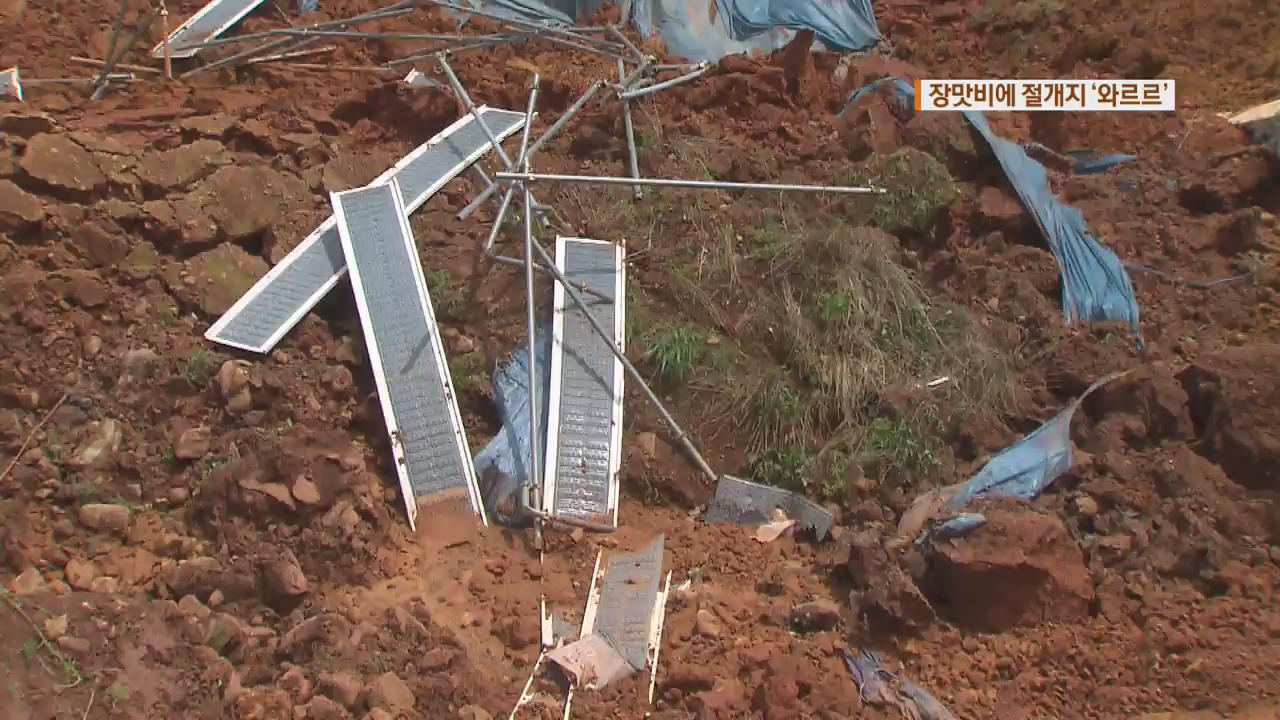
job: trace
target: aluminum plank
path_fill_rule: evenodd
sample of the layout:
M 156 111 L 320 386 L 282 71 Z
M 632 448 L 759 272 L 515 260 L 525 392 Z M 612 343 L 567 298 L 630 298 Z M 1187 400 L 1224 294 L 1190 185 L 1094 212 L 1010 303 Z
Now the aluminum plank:
M 543 507 L 553 513 L 617 525 L 621 450 L 624 368 L 605 342 L 590 325 L 585 314 L 557 282 L 555 290 L 546 459 Z M 615 300 L 610 303 L 588 293 L 580 293 L 597 322 L 612 333 L 613 341 L 621 347 L 625 328 L 623 247 L 609 242 L 580 238 L 558 237 L 556 263 L 567 278 Z
M 642 672 L 654 657 L 659 605 L 665 605 L 665 597 L 661 588 L 665 543 L 665 537 L 661 534 L 646 548 L 634 554 L 616 554 L 611 557 L 593 590 L 584 624 L 584 634 L 592 632 L 606 637 L 634 669 Z
M 311 233 L 216 321 L 204 335 L 207 339 L 232 347 L 258 353 L 268 353 L 346 274 L 346 265 L 335 220 L 332 215 Z M 413 213 L 450 180 L 492 149 L 486 136 L 471 114 L 467 114 L 407 155 L 369 184 L 377 185 L 393 178 L 398 180 L 403 204 L 407 213 Z M 524 124 L 525 114 L 482 106 L 479 113 L 500 141 L 518 131 Z
M 715 495 L 708 509 L 705 520 L 710 524 L 731 523 L 746 525 L 762 524 L 772 521 L 774 509 L 781 509 L 800 526 L 814 530 L 818 540 L 823 539 L 831 529 L 834 519 L 832 513 L 801 495 L 779 488 L 761 484 L 722 474 L 718 482 Z
M 200 52 L 200 48 L 183 48 L 206 42 L 215 38 L 224 32 L 258 6 L 265 0 L 211 0 L 169 35 L 170 57 L 175 58 L 190 58 Z M 153 58 L 164 59 L 164 42 L 162 41 L 150 52 Z
M 387 183 L 331 194 L 334 212 L 393 453 L 411 527 L 415 528 L 419 505 L 464 498 L 485 523 L 484 511 L 438 327 L 409 223 L 398 178 Z

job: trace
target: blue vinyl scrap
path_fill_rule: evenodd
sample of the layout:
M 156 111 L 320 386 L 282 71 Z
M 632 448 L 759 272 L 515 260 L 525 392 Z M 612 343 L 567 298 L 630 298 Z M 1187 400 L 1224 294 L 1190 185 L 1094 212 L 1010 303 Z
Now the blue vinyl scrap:
M 505 525 L 519 524 L 519 519 L 514 513 L 518 500 L 517 490 L 528 485 L 530 452 L 528 374 L 528 344 L 512 355 L 509 361 L 495 368 L 492 375 L 495 400 L 503 426 L 491 441 L 474 459 L 476 473 L 487 515 Z M 539 329 L 537 337 L 537 366 L 539 385 L 540 424 L 539 457 L 545 457 L 547 401 L 550 390 L 551 326 Z
M 1090 232 L 1080 211 L 1060 201 L 1052 192 L 1044 166 L 1029 156 L 1022 147 L 1001 137 L 994 132 L 981 112 L 963 111 L 964 117 L 989 145 L 1022 203 L 1030 212 L 1058 263 L 1062 282 L 1062 307 L 1068 322 L 1122 322 L 1138 337 L 1139 310 L 1131 280 L 1119 258 Z M 845 108 L 861 95 L 886 82 L 891 82 L 904 100 L 903 105 L 914 107 L 914 87 L 899 78 L 883 78 L 853 92 Z
M 770 52 L 787 45 L 800 30 L 813 30 L 817 42 L 826 49 L 844 51 L 862 51 L 874 46 L 882 39 L 870 0 L 683 0 L 624 0 L 620 5 L 622 24 L 633 26 L 645 39 L 658 35 L 669 53 L 696 62 L 713 62 L 729 55 L 755 51 Z M 472 5 L 509 17 L 556 26 L 572 25 L 575 20 L 584 21 L 613 0 L 549 0 L 545 5 L 535 0 L 471 0 Z

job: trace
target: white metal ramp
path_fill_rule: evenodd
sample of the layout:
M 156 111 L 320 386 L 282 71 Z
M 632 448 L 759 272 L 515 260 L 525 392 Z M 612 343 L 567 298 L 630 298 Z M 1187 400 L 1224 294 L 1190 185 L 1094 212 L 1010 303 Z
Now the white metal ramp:
M 263 0 L 211 0 L 169 35 L 170 57 L 175 58 L 191 58 L 199 52 L 200 48 L 191 48 L 187 46 L 202 44 L 217 37 L 265 1 Z M 153 58 L 160 59 L 164 58 L 164 43 L 163 41 L 150 52 Z
M 593 329 L 584 313 L 557 283 L 555 288 L 543 508 L 549 513 L 617 526 L 621 451 L 624 368 L 602 337 Z M 580 293 L 595 319 L 611 334 L 613 342 L 621 348 L 624 338 L 625 320 L 624 303 L 625 287 L 623 247 L 610 242 L 582 238 L 558 237 L 556 252 L 556 264 L 569 281 L 613 300 L 607 301 L 592 293 Z
M 220 344 L 257 353 L 268 353 L 341 279 L 347 270 L 335 219 L 331 216 L 311 233 L 280 262 L 267 273 L 209 328 L 204 337 Z M 482 128 L 467 114 L 403 158 L 373 181 L 372 187 L 396 178 L 406 214 L 414 212 L 446 184 L 492 148 Z M 523 128 L 525 114 L 481 106 L 479 114 L 500 141 Z
M 402 198 L 404 193 L 396 177 L 383 184 L 331 194 L 334 214 L 355 297 L 411 528 L 415 528 L 419 506 L 461 499 L 487 524 L 441 338 Z

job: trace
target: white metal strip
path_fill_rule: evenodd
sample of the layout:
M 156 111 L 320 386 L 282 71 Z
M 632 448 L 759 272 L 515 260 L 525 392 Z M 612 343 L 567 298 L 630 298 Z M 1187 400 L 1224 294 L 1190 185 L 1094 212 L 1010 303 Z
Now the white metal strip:
M 327 232 L 336 232 L 336 221 L 330 216 L 262 277 L 205 332 L 206 339 L 243 350 L 263 354 L 270 352 L 278 343 L 319 301 L 325 297 L 347 272 L 345 266 L 337 272 L 304 302 L 259 346 L 234 341 L 224 336 L 226 330 L 254 300 L 264 293 L 281 274 L 285 272 L 304 254 L 314 251 Z M 381 184 L 393 178 L 434 146 L 443 142 L 473 121 L 475 116 L 468 113 L 405 156 L 381 174 L 365 187 Z M 455 166 L 452 171 L 417 196 L 405 202 L 406 212 L 411 213 L 415 211 L 466 167 L 474 163 L 493 148 L 486 143 Z M 523 128 L 523 113 L 515 127 L 495 129 L 495 135 L 501 141 Z M 478 110 L 482 116 L 490 107 L 482 105 Z
M 440 333 L 427 290 L 425 279 L 397 182 L 393 179 L 382 185 L 330 194 L 365 338 L 365 343 L 392 446 L 399 481 L 411 527 L 416 530 L 417 498 L 409 473 L 409 465 L 400 436 L 400 431 L 392 401 L 391 389 L 388 384 L 368 296 L 368 287 L 359 267 L 351 233 L 344 210 L 343 198 L 360 193 L 376 192 L 387 187 L 398 226 L 402 250 L 409 259 L 416 292 L 417 308 L 404 308 L 405 312 L 421 312 L 425 318 L 438 371 L 438 379 L 443 386 L 453 430 L 455 447 L 464 475 L 464 482 L 472 509 L 487 524 L 471 457 L 465 437 Z
M 564 348 L 563 344 L 565 311 L 574 307 L 563 286 L 557 282 L 554 289 L 551 364 L 544 474 L 543 512 L 554 512 L 559 462 L 559 435 L 564 364 Z M 617 527 L 619 514 L 621 451 L 625 370 L 615 356 L 613 363 L 613 395 L 612 399 L 608 499 L 607 504 L 609 519 L 613 526 Z M 565 272 L 566 247 L 569 242 L 612 246 L 615 251 L 615 281 L 613 293 L 613 341 L 625 353 L 625 251 L 622 245 L 594 239 L 558 236 L 556 247 L 556 261 L 559 271 Z
M 170 47 L 170 58 L 189 58 L 195 56 L 202 48 L 182 49 L 187 46 L 203 43 L 216 38 L 261 4 L 265 0 L 212 0 L 170 34 L 168 40 Z M 163 59 L 165 42 L 161 41 L 150 53 L 154 59 Z

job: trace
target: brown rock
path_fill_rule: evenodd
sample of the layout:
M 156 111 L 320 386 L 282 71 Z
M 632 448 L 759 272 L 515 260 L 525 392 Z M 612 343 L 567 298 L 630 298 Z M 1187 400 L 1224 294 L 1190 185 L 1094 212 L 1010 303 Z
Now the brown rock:
M 184 505 L 190 499 L 190 491 L 184 487 L 172 487 L 167 494 L 167 498 L 170 504 L 176 507 Z
M 999 632 L 1017 626 L 1048 621 L 1071 622 L 1087 617 L 1093 594 L 1093 586 L 1080 549 L 1057 517 L 1024 510 L 991 509 L 986 511 L 987 523 L 981 530 L 958 540 L 937 546 L 930 572 L 932 581 L 948 602 L 948 608 L 955 622 L 985 632 Z
M 892 628 L 894 632 L 905 634 L 920 634 L 936 620 L 936 612 L 912 579 L 899 565 L 893 564 L 884 567 L 882 576 L 875 581 L 866 592 L 850 594 L 850 606 L 856 608 L 856 615 L 866 616 L 869 626 L 880 628 Z
M 293 705 L 287 693 L 283 689 L 259 687 L 244 689 L 240 688 L 238 678 L 234 682 L 228 683 L 227 694 L 232 696 L 232 685 L 236 687 L 239 693 L 234 698 L 232 705 L 235 720 L 289 720 L 293 718 Z
M 1075 498 L 1074 502 L 1077 512 L 1081 515 L 1087 517 L 1095 516 L 1099 511 L 1099 506 L 1097 501 L 1091 497 L 1086 495 Z
M 105 185 L 106 178 L 88 151 L 65 135 L 46 133 L 31 137 L 18 165 L 28 176 L 49 186 L 56 192 L 61 191 L 83 196 Z
M 309 584 L 292 550 L 285 550 L 278 558 L 270 560 L 263 565 L 263 588 L 267 595 L 266 601 L 274 607 L 285 607 L 293 604 L 309 591 Z
M 58 125 L 52 115 L 41 112 L 20 111 L 0 115 L 0 133 L 12 135 L 22 138 L 31 138 L 39 134 L 52 133 Z
M 528 618 L 516 616 L 512 616 L 498 622 L 494 633 L 505 642 L 507 646 L 515 650 L 522 650 L 540 642 L 540 630 L 534 622 L 529 622 Z
M 267 263 L 260 257 L 250 254 L 236 244 L 224 244 L 189 259 L 185 266 L 188 274 L 192 279 L 191 285 L 181 291 L 183 295 L 190 295 L 186 299 L 199 305 L 204 312 L 215 317 L 222 314 L 228 309 L 269 270 Z
M 1102 387 L 1087 401 L 1090 412 L 1095 415 L 1115 414 L 1136 415 L 1145 425 L 1147 438 L 1154 443 L 1165 439 L 1186 439 L 1192 437 L 1193 429 L 1188 406 L 1188 394 L 1170 368 L 1161 364 L 1143 367 Z
M 44 632 L 48 638 L 55 641 L 66 634 L 68 626 L 68 617 L 65 614 L 48 618 L 44 622 Z
M 1178 376 L 1189 397 L 1191 415 L 1203 434 L 1197 450 L 1218 464 L 1233 481 L 1255 489 L 1280 489 L 1280 383 L 1273 382 L 1274 368 L 1280 367 L 1280 345 L 1271 344 L 1238 347 L 1205 356 Z
M 295 704 L 302 704 L 311 699 L 314 688 L 312 683 L 306 676 L 301 668 L 295 666 L 288 668 L 276 683 L 288 693 Z
M 701 635 L 712 638 L 716 638 L 720 637 L 722 630 L 719 620 L 711 611 L 705 609 L 701 609 L 697 611 L 695 618 L 695 630 Z
M 37 197 L 30 194 L 8 180 L 0 180 L 0 231 L 15 232 L 30 228 L 43 221 L 46 215 L 43 204 Z
M 103 594 L 116 594 L 119 590 L 120 582 L 118 578 L 106 576 L 95 578 L 89 589 L 93 592 Z
M 96 271 L 88 270 L 61 270 L 48 275 L 48 284 L 65 299 L 73 301 L 87 308 L 94 308 L 104 305 L 109 299 L 109 286 Z
M 121 262 L 128 256 L 130 248 L 126 235 L 121 231 L 111 232 L 94 223 L 85 223 L 76 227 L 72 234 L 72 242 L 94 266 L 110 266 Z
M 226 613 L 217 613 L 210 618 L 207 636 L 205 643 L 221 655 L 227 656 L 245 645 L 246 632 L 243 624 L 235 617 Z
M 217 166 L 226 162 L 225 148 L 221 143 L 214 140 L 203 139 L 171 150 L 147 153 L 138 164 L 137 173 L 140 180 L 145 184 L 157 189 L 166 191 L 187 186 L 212 172 Z
M 473 352 L 476 348 L 474 340 L 454 328 L 446 328 L 442 333 L 443 339 L 451 354 L 465 354 Z
M 458 713 L 459 720 L 493 720 L 492 715 L 483 709 L 475 705 L 468 705 L 459 708 Z
M 209 618 L 212 613 L 211 609 L 193 595 L 184 595 L 177 603 L 179 610 L 189 616 L 202 620 Z
M 394 711 L 411 711 L 415 707 L 416 701 L 413 691 L 402 679 L 392 672 L 387 672 L 377 677 L 370 685 L 369 692 L 369 703 L 371 707 Z
M 637 450 L 642 458 L 647 461 L 653 460 L 656 456 L 657 450 L 657 438 L 655 433 L 648 432 L 637 433 L 635 440 Z
M 243 390 L 247 389 L 250 382 L 247 361 L 233 360 L 226 360 L 220 367 L 215 379 L 222 397 L 226 400 L 230 400 Z
M 40 592 L 46 589 L 46 584 L 42 575 L 33 567 L 29 567 L 12 580 L 9 584 L 8 589 L 15 595 L 28 595 Z
M 791 623 L 802 631 L 811 632 L 816 632 L 834 629 L 839 624 L 841 617 L 841 611 L 839 605 L 830 600 L 822 599 L 804 603 L 793 608 L 791 615 Z
M 291 489 L 292 496 L 299 502 L 305 505 L 317 505 L 322 501 L 318 490 L 316 486 L 310 479 L 303 477 L 299 477 L 294 482 Z
M 211 430 L 207 427 L 202 426 L 188 429 L 182 432 L 174 446 L 175 457 L 184 460 L 196 460 L 202 458 L 208 453 L 211 443 Z
M 65 576 L 68 583 L 71 587 L 80 590 L 90 590 L 94 581 L 98 576 L 100 572 L 98 568 L 93 562 L 73 559 L 68 561 L 65 567 Z
M 320 690 L 348 709 L 353 710 L 357 707 L 363 695 L 363 688 L 361 679 L 354 674 L 341 672 L 325 673 L 320 675 Z
M 170 590 L 177 596 L 193 595 L 197 597 L 208 597 L 221 583 L 225 571 L 220 562 L 213 557 L 197 557 L 182 562 L 168 568 L 164 574 L 165 581 Z
M 123 439 L 121 423 L 112 418 L 90 423 L 86 431 L 85 438 L 68 459 L 67 462 L 70 467 L 78 469 L 95 468 L 100 469 L 108 467 L 113 463 L 120 449 Z
M 81 524 L 93 530 L 123 532 L 128 529 L 130 522 L 130 513 L 127 507 L 116 504 L 86 504 L 80 508 L 78 516 Z
M 284 207 L 288 198 L 310 198 L 310 193 L 303 182 L 295 176 L 283 174 L 264 166 L 229 165 L 220 169 L 200 185 L 199 193 L 206 213 L 213 219 L 222 234 L 232 239 L 245 238 L 268 230 L 283 218 Z
M 799 689 L 795 680 L 785 675 L 771 675 L 757 691 L 753 704 L 762 713 L 764 720 L 797 720 L 801 717 L 799 699 Z
M 74 654 L 82 656 L 88 656 L 92 649 L 92 645 L 87 639 L 65 635 L 57 639 L 56 643 L 61 649 Z
M 352 716 L 344 707 L 324 696 L 315 696 L 300 709 L 307 720 L 347 720 Z

